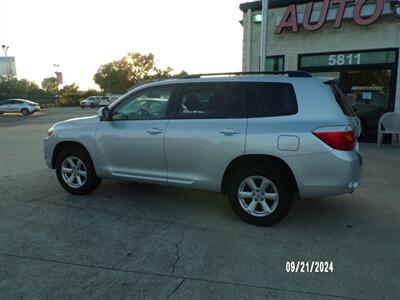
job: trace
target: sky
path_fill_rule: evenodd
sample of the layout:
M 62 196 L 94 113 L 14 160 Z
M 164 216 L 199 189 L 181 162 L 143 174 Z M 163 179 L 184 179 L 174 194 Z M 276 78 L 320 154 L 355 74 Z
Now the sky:
M 239 22 L 243 17 L 239 7 L 241 0 L 140 0 L 0 0 L 0 44 L 10 45 L 8 56 L 16 56 L 17 78 L 26 78 L 40 84 L 43 78 L 54 76 L 54 64 L 60 64 L 59 71 L 63 72 L 65 84 L 77 83 L 81 89 L 98 88 L 93 81 L 93 77 L 100 65 L 119 59 L 130 52 L 138 52 L 142 54 L 153 53 L 159 67 L 171 66 L 176 72 L 184 70 L 190 73 L 241 71 L 242 35 L 242 27 Z

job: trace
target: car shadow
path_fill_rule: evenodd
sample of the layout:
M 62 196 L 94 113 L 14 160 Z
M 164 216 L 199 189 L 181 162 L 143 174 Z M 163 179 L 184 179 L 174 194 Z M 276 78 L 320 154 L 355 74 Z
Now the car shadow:
M 223 226 L 229 224 L 241 227 L 253 226 L 244 223 L 235 215 L 230 206 L 228 199 L 220 194 L 159 185 L 143 184 L 110 180 L 104 180 L 98 190 L 92 194 L 80 199 L 81 204 L 88 205 L 125 216 L 133 215 L 150 220 L 164 220 L 165 222 L 195 224 L 200 226 L 209 225 Z M 316 228 L 322 231 L 324 227 L 329 228 L 339 225 L 343 228 L 352 227 L 355 222 L 354 212 L 359 210 L 356 202 L 352 201 L 349 195 L 310 199 L 296 199 L 292 208 L 287 217 L 279 223 L 271 227 L 279 231 L 291 228 L 298 230 Z M 86 202 L 89 197 L 90 201 Z

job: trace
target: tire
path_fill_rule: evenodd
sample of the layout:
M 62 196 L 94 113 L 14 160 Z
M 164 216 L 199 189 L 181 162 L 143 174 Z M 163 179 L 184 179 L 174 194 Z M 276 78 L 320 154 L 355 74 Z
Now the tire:
M 21 113 L 25 116 L 29 115 L 30 113 L 28 109 L 26 108 L 22 108 L 21 111 Z
M 80 107 L 83 109 L 86 107 L 82 106 Z
M 294 192 L 290 185 L 289 180 L 279 168 L 267 165 L 264 167 L 256 166 L 239 169 L 232 177 L 228 185 L 228 197 L 231 205 L 235 213 L 244 221 L 251 224 L 261 226 L 269 226 L 277 223 L 284 219 L 289 212 L 292 206 L 294 197 Z M 251 190 L 251 184 L 251 178 L 255 185 Z M 239 191 L 245 196 L 240 198 Z M 262 183 L 268 188 L 263 189 Z
M 91 109 L 92 108 L 95 108 L 96 107 L 95 104 L 91 103 L 93 104 L 90 104 Z
M 94 191 L 101 183 L 101 178 L 98 177 L 96 173 L 91 159 L 88 153 L 84 149 L 76 147 L 71 148 L 67 148 L 61 151 L 56 160 L 56 172 L 58 180 L 63 188 L 71 194 L 80 195 L 88 194 Z M 66 169 L 70 169 L 69 172 L 62 171 Z M 68 184 L 68 179 L 73 180 Z M 83 175 L 86 171 L 86 177 Z

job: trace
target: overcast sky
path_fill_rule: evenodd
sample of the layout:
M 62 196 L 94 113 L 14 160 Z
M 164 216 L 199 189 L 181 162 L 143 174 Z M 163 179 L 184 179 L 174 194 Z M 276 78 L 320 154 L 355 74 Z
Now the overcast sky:
M 10 45 L 8 56 L 15 56 L 18 77 L 33 80 L 40 84 L 42 79 L 53 75 L 54 69 L 53 64 L 58 63 L 64 75 L 64 82 L 68 84 L 75 82 L 83 89 L 96 87 L 92 79 L 100 65 L 120 58 L 130 52 L 153 53 L 161 67 L 171 66 L 176 71 L 186 70 L 190 73 L 202 72 L 241 71 L 242 28 L 239 22 L 242 18 L 238 5 L 245 1 L 233 0 L 114 0 L 0 0 L 0 44 Z

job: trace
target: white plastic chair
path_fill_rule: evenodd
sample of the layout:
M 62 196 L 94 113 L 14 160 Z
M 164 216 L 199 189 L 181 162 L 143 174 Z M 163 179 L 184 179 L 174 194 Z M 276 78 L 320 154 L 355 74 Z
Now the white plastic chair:
M 400 112 L 388 112 L 381 116 L 378 127 L 378 139 L 377 143 L 379 148 L 382 143 L 383 137 L 386 134 L 390 134 L 396 136 L 398 145 L 400 148 Z

